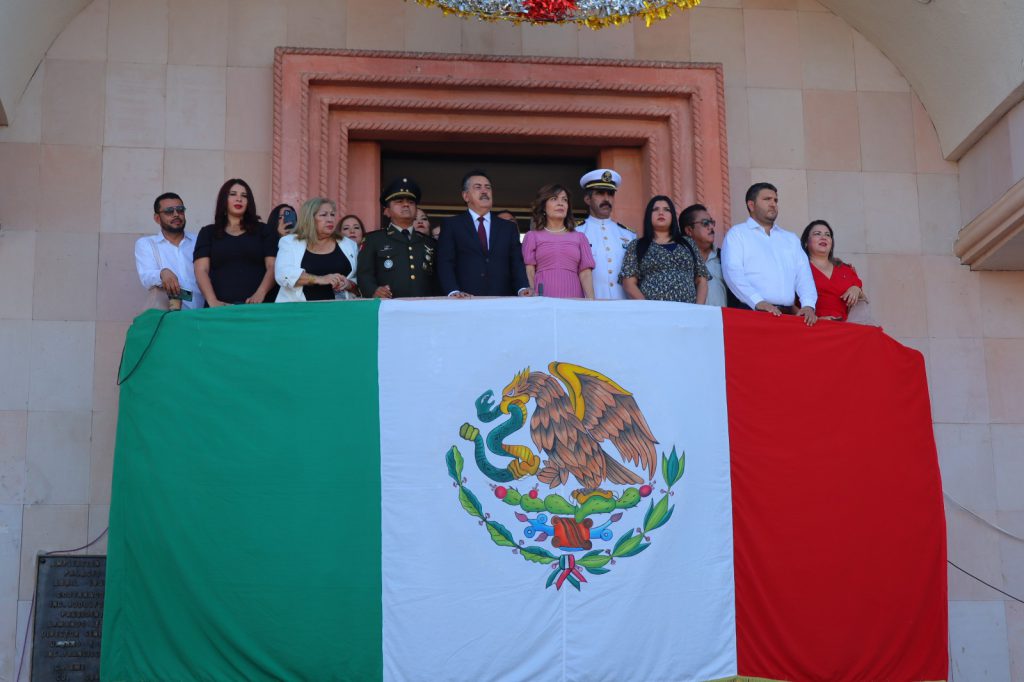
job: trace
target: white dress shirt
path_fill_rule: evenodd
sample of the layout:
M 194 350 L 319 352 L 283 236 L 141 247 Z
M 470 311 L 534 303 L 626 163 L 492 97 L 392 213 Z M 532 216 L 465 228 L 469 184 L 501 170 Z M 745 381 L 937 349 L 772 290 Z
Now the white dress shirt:
M 595 264 L 593 272 L 593 284 L 595 299 L 626 299 L 625 293 L 618 279 L 628 244 L 636 238 L 635 234 L 611 219 L 598 219 L 591 215 L 575 229 L 586 237 L 590 245 Z
M 180 243 L 176 246 L 167 240 L 161 232 L 155 235 L 139 238 L 135 245 L 135 258 L 137 271 L 140 281 L 145 288 L 162 287 L 160 275 L 161 270 L 166 268 L 175 274 L 178 279 L 181 288 L 192 292 L 192 301 L 182 301 L 182 309 L 203 308 L 205 301 L 196 281 L 193 263 L 193 256 L 196 238 L 194 234 L 185 232 Z
M 716 248 L 712 247 L 705 264 L 712 277 L 708 282 L 708 290 L 705 304 L 720 307 L 726 307 L 727 303 L 727 295 L 726 286 L 723 273 L 720 251 Z
M 722 249 L 722 267 L 726 283 L 741 301 L 752 308 L 762 301 L 785 306 L 794 304 L 794 292 L 799 295 L 801 306 L 813 308 L 816 304 L 817 294 L 807 256 L 802 249 L 798 237 L 774 224 L 768 234 L 752 217 L 745 222 L 735 225 L 726 233 Z

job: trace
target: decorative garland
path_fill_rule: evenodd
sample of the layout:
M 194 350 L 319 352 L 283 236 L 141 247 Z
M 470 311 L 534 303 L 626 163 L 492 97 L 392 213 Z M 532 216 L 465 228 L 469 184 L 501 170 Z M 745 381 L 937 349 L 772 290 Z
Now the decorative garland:
M 507 20 L 515 23 L 548 24 L 566 24 L 573 23 L 595 29 L 621 25 L 636 17 L 643 17 L 647 26 L 656 20 L 667 19 L 675 9 L 688 9 L 698 6 L 701 0 L 415 0 L 428 7 L 437 6 L 446 14 L 452 14 L 466 18 L 476 18 L 487 21 Z

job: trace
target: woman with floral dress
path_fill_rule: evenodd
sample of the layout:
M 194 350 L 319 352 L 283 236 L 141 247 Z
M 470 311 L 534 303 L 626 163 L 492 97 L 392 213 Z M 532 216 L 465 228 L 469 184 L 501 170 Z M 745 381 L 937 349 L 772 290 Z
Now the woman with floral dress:
M 645 211 L 643 236 L 629 243 L 618 279 L 629 298 L 639 300 L 647 299 L 704 304 L 707 294 L 708 272 L 694 242 L 681 232 L 673 202 L 666 196 L 661 195 L 651 198 Z

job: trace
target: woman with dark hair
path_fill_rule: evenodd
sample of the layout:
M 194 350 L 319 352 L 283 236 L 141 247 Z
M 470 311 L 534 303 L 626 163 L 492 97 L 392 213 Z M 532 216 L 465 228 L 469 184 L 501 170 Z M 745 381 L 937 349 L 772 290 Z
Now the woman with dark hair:
M 416 216 L 413 222 L 412 226 L 414 230 L 426 236 L 431 236 L 431 223 L 429 217 L 423 209 L 417 209 Z
M 293 206 L 286 204 L 280 204 L 271 211 L 266 224 L 271 230 L 275 230 L 279 239 L 292 233 L 297 223 L 297 212 Z
M 819 319 L 826 319 L 846 321 L 850 311 L 858 302 L 866 299 L 862 288 L 863 284 L 855 269 L 834 256 L 834 234 L 830 224 L 823 220 L 814 220 L 806 227 L 801 236 L 801 244 L 809 259 L 818 297 L 815 311 Z
M 245 303 L 263 303 L 274 285 L 274 267 L 278 236 L 276 231 L 261 223 L 257 214 L 253 194 L 248 184 L 243 179 L 229 179 L 221 188 L 217 197 L 213 224 L 203 227 L 197 238 L 194 253 L 194 265 L 197 283 L 203 293 L 209 307 Z
M 268 230 L 272 232 L 271 236 L 275 237 L 279 243 L 281 238 L 293 233 L 297 222 L 297 214 L 294 208 L 288 204 L 279 204 L 269 214 L 266 225 Z M 279 286 L 275 282 L 271 289 L 267 294 L 265 298 L 266 302 L 276 301 L 279 290 Z
M 526 234 L 522 247 L 526 272 L 531 289 L 539 295 L 563 298 L 594 298 L 592 274 L 595 264 L 589 244 L 585 236 L 575 231 L 575 224 L 572 213 L 571 196 L 566 188 L 557 184 L 541 187 L 532 205 L 531 231 Z
M 683 235 L 678 222 L 675 206 L 669 197 L 660 194 L 650 200 L 645 211 L 642 236 L 628 244 L 619 279 L 629 299 L 641 300 L 646 299 L 704 304 L 707 296 L 708 271 L 692 239 Z

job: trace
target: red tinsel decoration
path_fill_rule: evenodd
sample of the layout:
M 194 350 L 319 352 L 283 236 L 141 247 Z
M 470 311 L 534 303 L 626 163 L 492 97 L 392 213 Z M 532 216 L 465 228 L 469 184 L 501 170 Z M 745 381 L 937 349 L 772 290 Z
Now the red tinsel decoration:
M 567 16 L 576 10 L 577 6 L 575 0 L 525 0 L 523 4 L 526 9 L 526 15 L 530 20 L 539 22 L 548 21 L 556 22 L 564 20 Z

